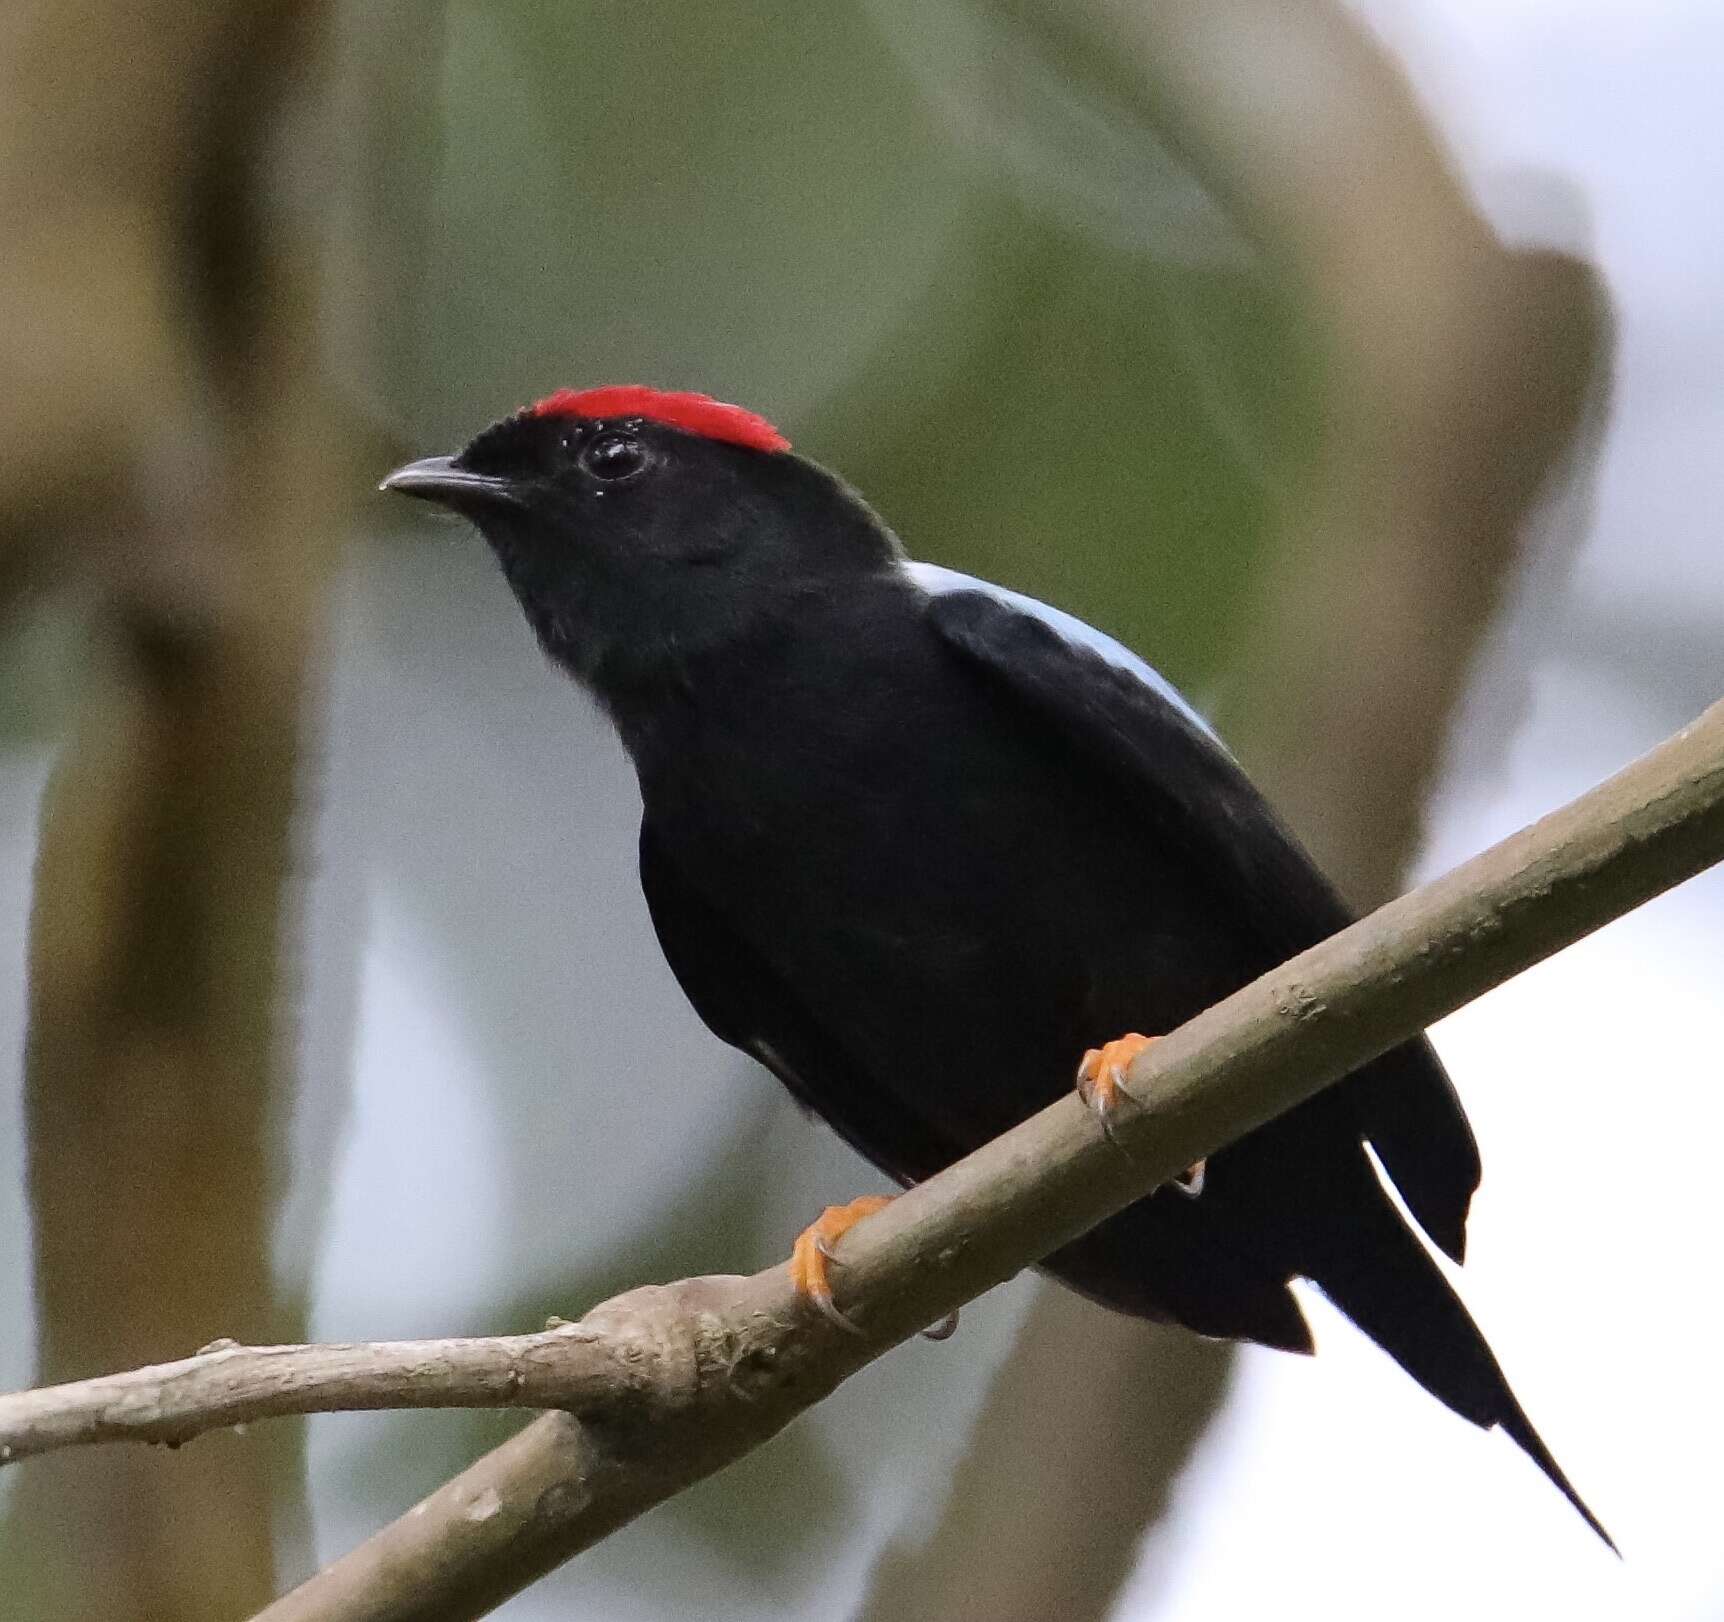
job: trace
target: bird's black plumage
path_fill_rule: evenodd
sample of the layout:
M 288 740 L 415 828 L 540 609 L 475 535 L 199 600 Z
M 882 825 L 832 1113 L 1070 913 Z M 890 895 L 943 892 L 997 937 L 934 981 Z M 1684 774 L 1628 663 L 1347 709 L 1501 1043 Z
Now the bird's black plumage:
M 981 583 L 906 564 L 892 535 L 840 480 L 740 428 L 734 440 L 682 427 L 673 408 L 592 419 L 562 395 L 556 408 L 507 419 L 454 458 L 404 469 L 395 482 L 468 513 L 490 539 L 545 649 L 606 705 L 636 765 L 643 799 L 640 876 L 663 949 L 686 994 L 716 1036 L 756 1056 L 863 1154 L 904 1183 L 924 1178 L 1061 1095 L 1083 1051 L 1130 1030 L 1164 1032 L 1346 923 L 1345 907 L 1227 752 L 1154 674 L 1094 633 Z M 1199 1198 L 1163 1191 L 1049 1257 L 1047 1271 L 1111 1308 L 1301 1352 L 1311 1339 L 1287 1281 L 1308 1277 L 1429 1391 L 1476 1424 L 1503 1426 L 1601 1533 L 1526 1418 L 1479 1331 L 1378 1182 L 1368 1144 L 1433 1242 L 1459 1261 L 1480 1164 L 1470 1130 L 1434 1051 L 1422 1040 L 1406 1044 L 1211 1158 Z

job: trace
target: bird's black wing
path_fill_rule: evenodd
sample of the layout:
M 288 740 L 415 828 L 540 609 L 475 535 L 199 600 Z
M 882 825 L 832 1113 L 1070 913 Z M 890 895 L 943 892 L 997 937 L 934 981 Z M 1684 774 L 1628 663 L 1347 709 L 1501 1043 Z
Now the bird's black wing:
M 720 1040 L 751 1055 L 773 1073 L 804 1108 L 821 1116 L 850 1146 L 905 1183 L 963 1155 L 966 1145 L 933 1139 L 933 1127 L 925 1121 L 907 1122 L 886 1093 L 871 1085 L 845 1054 L 841 1033 L 822 1029 L 773 967 L 685 876 L 645 818 L 641 826 L 639 856 L 643 892 L 666 960 L 699 1017 Z
M 1069 637 L 1041 618 L 986 590 L 951 589 L 930 594 L 926 612 L 949 646 L 1004 686 L 1045 724 L 1082 750 L 1141 811 L 1146 839 L 1163 852 L 1177 852 L 1212 888 L 1219 906 L 1251 932 L 1262 953 L 1261 973 L 1334 933 L 1350 921 L 1349 910 L 1224 747 L 1170 697 L 1142 676 Z M 1416 1218 L 1437 1244 L 1458 1261 L 1463 1255 L 1467 1212 L 1481 1173 L 1477 1147 L 1452 1086 L 1429 1043 L 1422 1038 L 1393 1050 L 1342 1083 L 1340 1092 Z

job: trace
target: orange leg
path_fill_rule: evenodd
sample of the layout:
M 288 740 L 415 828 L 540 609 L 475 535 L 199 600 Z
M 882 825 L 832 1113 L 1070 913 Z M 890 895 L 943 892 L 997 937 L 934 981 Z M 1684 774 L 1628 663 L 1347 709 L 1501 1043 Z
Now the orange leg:
M 861 1330 L 835 1306 L 829 1281 L 829 1263 L 832 1258 L 831 1245 L 858 1222 L 882 1209 L 891 1202 L 891 1196 L 874 1195 L 859 1198 L 846 1205 L 827 1207 L 819 1219 L 797 1238 L 788 1264 L 795 1293 L 810 1301 L 829 1321 L 854 1334 L 862 1334 Z
M 1099 1119 L 1104 1131 L 1111 1135 L 1111 1120 L 1123 1095 L 1123 1077 L 1129 1065 L 1159 1038 L 1129 1033 L 1096 1049 L 1087 1050 L 1078 1069 L 1076 1086 L 1079 1096 Z M 1207 1162 L 1199 1161 L 1173 1180 L 1169 1186 L 1193 1199 L 1202 1193 Z

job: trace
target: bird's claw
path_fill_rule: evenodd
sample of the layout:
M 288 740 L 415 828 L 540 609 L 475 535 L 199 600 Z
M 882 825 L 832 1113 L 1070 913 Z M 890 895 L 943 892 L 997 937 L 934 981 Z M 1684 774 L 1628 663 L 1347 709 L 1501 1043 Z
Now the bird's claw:
M 1130 1097 L 1123 1085 L 1125 1074 L 1132 1062 L 1159 1038 L 1129 1033 L 1096 1049 L 1087 1050 L 1078 1069 L 1076 1087 L 1079 1097 L 1097 1117 L 1105 1134 L 1113 1141 L 1111 1122 L 1122 1100 Z M 1207 1161 L 1199 1160 L 1165 1185 L 1188 1198 L 1197 1198 L 1203 1191 Z
M 844 1206 L 831 1206 L 796 1239 L 788 1265 L 795 1293 L 809 1302 L 831 1323 L 850 1334 L 860 1336 L 866 1333 L 835 1305 L 830 1284 L 829 1265 L 835 1258 L 831 1246 L 856 1223 L 877 1212 L 890 1202 L 891 1196 L 862 1196 Z
M 1078 1069 L 1076 1087 L 1079 1097 L 1100 1119 L 1105 1130 L 1124 1093 L 1123 1084 L 1124 1075 L 1130 1064 L 1157 1039 L 1136 1033 L 1128 1034 L 1085 1053 Z

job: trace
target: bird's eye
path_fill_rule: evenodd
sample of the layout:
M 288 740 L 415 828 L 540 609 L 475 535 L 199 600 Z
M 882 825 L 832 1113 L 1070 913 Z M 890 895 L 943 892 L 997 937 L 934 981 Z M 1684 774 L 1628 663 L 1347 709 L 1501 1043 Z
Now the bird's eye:
M 581 468 L 592 476 L 603 481 L 614 482 L 629 478 L 641 471 L 647 464 L 647 451 L 640 441 L 630 434 L 612 432 L 600 435 L 586 446 L 579 456 Z

